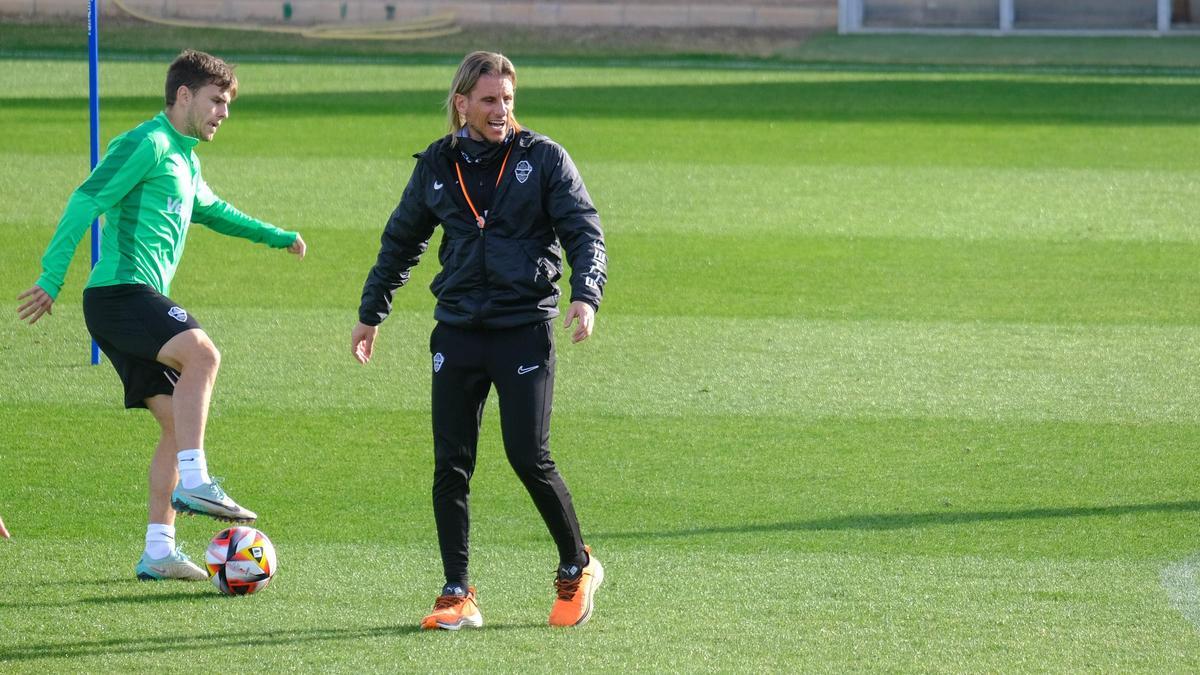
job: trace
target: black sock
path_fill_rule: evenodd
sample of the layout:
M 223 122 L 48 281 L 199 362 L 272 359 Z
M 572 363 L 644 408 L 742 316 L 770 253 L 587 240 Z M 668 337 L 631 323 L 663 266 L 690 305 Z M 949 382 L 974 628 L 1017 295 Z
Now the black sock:
M 559 579 L 573 579 L 577 578 L 581 575 L 583 568 L 587 565 L 590 560 L 586 551 L 581 551 L 574 560 L 560 562 L 558 573 Z
M 465 598 L 468 593 L 468 584 L 464 581 L 462 582 L 447 582 L 442 590 L 441 595 L 452 595 Z

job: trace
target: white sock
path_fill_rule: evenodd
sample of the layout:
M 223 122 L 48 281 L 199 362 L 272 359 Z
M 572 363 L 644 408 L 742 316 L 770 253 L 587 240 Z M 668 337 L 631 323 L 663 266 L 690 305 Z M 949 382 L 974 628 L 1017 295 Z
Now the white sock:
M 152 523 L 148 525 L 145 540 L 145 554 L 152 559 L 159 559 L 171 554 L 175 548 L 175 527 L 170 525 Z
M 186 489 L 191 489 L 201 484 L 211 482 L 207 469 L 205 455 L 203 449 L 190 449 L 177 452 L 178 468 L 182 485 Z

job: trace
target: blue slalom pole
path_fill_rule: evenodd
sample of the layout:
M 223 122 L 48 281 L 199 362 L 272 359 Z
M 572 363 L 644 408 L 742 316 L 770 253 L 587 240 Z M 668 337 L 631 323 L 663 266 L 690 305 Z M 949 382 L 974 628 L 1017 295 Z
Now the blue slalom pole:
M 89 86 L 90 134 L 90 168 L 94 170 L 99 160 L 99 109 L 98 86 L 98 19 L 95 0 L 89 0 L 88 9 Z M 91 267 L 95 268 L 100 252 L 100 228 L 98 219 L 91 223 Z M 95 340 L 91 340 L 91 365 L 100 364 L 100 350 Z

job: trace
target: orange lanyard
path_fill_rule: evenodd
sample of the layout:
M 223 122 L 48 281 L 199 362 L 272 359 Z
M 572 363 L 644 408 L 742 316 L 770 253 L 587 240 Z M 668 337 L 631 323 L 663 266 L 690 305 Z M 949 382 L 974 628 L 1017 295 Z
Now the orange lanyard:
M 472 201 L 465 186 L 460 166 L 456 159 L 455 164 L 456 172 L 461 190 L 472 212 L 475 216 L 478 227 L 482 230 L 485 226 L 485 219 L 480 215 Z M 511 143 L 505 156 L 498 176 L 496 182 L 496 187 L 498 187 L 504 174 L 506 164 L 512 149 Z

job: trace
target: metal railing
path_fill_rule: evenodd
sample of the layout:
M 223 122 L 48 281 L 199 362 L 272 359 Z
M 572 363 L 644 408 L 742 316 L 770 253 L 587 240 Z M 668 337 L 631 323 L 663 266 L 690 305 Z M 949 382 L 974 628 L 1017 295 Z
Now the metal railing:
M 1055 0 L 838 0 L 838 28 L 840 33 L 883 33 L 887 32 L 989 34 L 1096 34 L 1163 35 L 1191 28 L 1200 28 L 1200 1 L 1174 3 L 1170 0 L 1092 0 L 1088 2 L 1067 2 Z

